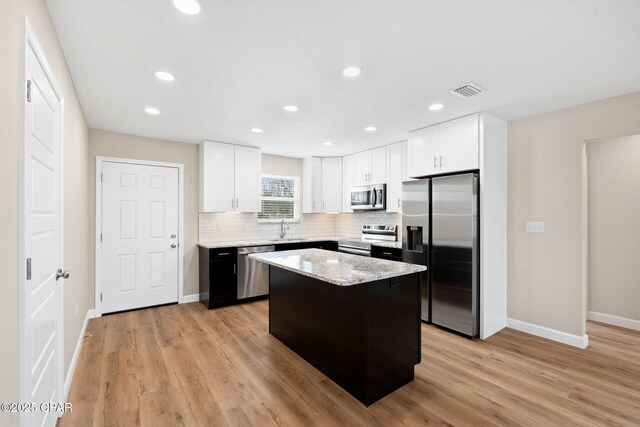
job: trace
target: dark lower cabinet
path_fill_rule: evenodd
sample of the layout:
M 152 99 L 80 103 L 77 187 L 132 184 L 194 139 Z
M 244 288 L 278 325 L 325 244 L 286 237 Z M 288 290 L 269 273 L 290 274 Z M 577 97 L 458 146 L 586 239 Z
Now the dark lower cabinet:
M 209 249 L 200 247 L 199 250 L 200 277 L 199 283 L 200 301 L 209 309 L 231 305 L 236 303 L 237 299 L 237 248 L 223 248 Z
M 402 261 L 402 249 L 377 246 L 372 246 L 371 257 L 395 261 Z
M 421 337 L 420 332 L 420 295 L 418 273 L 351 286 L 338 286 L 280 268 L 270 266 L 269 332 L 328 377 L 367 406 L 413 380 L 414 376 L 414 365 L 420 362 Z
M 237 300 L 237 247 L 217 248 L 207 248 L 199 247 L 199 287 L 200 301 L 209 309 L 227 306 L 242 302 L 254 301 L 256 298 Z M 276 251 L 292 250 L 314 248 L 337 251 L 338 243 L 334 241 L 319 241 L 317 242 L 300 242 L 275 244 Z
M 318 242 L 320 243 L 319 248 L 322 249 L 332 251 L 338 251 L 338 242 L 336 241 L 321 241 L 323 242 Z

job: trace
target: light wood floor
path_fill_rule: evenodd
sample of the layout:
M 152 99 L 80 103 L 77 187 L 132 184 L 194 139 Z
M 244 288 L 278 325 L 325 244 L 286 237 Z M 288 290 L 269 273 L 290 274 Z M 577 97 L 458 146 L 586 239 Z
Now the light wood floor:
M 640 333 L 589 322 L 590 347 L 586 350 L 579 350 L 507 329 L 485 341 L 472 341 L 427 325 L 422 326 L 422 363 L 415 368 L 416 380 L 367 408 L 301 359 L 268 333 L 268 302 L 262 301 L 208 312 L 199 303 L 169 306 L 91 319 L 70 392 L 73 411 L 60 419 L 60 426 L 256 426 L 267 425 L 302 426 L 481 425 L 529 425 L 533 426 L 574 425 L 640 425 Z

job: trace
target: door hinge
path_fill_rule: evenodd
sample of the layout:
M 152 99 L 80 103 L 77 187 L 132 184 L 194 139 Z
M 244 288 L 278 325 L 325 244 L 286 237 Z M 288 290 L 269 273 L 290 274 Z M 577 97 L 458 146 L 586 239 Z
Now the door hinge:
M 32 262 L 31 258 L 27 258 L 26 263 L 26 280 L 31 280 L 32 276 Z
M 26 97 L 27 102 L 31 102 L 31 88 L 32 84 L 31 80 L 27 80 Z

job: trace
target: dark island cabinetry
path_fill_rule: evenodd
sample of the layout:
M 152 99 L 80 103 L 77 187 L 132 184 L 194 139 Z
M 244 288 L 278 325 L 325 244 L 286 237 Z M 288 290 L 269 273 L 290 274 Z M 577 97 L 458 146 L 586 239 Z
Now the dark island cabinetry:
M 231 305 L 236 303 L 237 299 L 237 248 L 221 248 L 211 249 L 199 247 L 199 285 L 200 301 L 209 309 Z

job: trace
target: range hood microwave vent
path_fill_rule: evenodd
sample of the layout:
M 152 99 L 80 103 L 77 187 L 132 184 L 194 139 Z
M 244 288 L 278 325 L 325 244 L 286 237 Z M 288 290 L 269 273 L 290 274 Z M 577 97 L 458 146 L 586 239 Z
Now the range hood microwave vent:
M 470 82 L 450 90 L 451 93 L 456 95 L 462 98 L 469 98 L 484 92 L 485 91 L 476 84 L 472 82 Z

